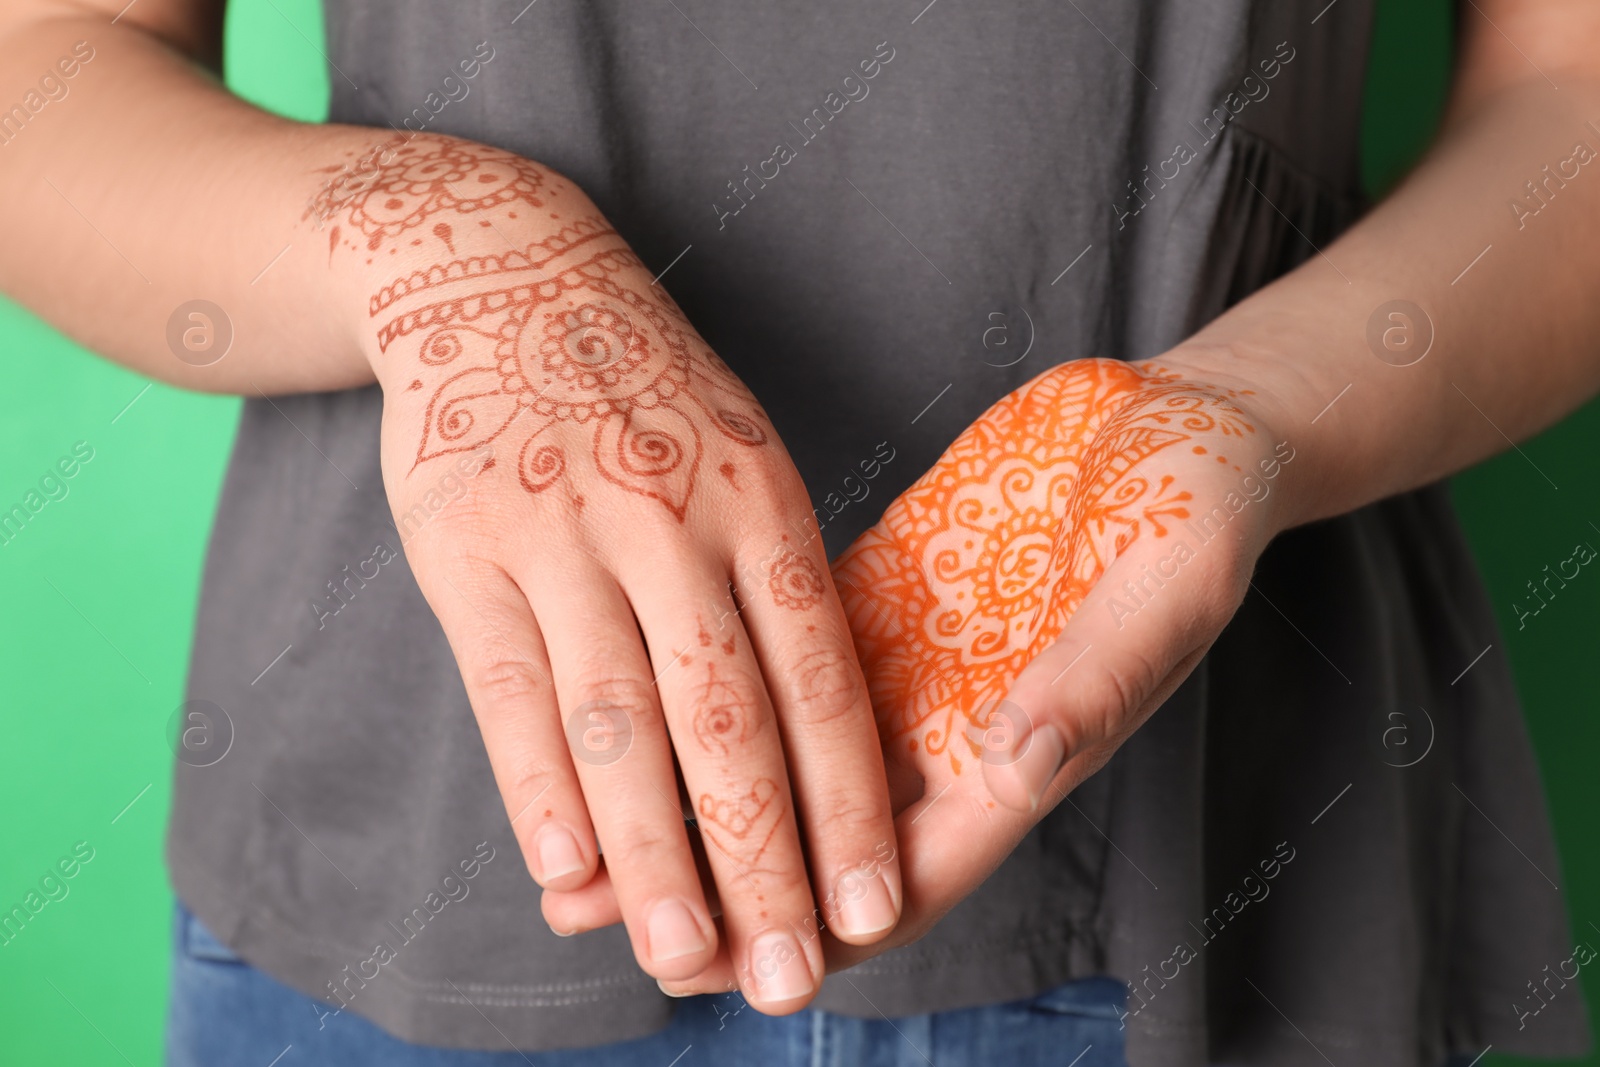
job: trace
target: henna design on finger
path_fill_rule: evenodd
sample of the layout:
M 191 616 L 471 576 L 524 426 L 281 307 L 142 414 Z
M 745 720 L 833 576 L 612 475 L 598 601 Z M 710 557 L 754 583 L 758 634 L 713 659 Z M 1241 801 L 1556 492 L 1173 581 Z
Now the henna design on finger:
M 710 648 L 713 642 L 713 637 L 706 629 L 703 621 L 697 615 L 698 635 L 698 640 L 701 647 Z M 734 656 L 737 647 L 735 634 L 730 634 L 726 639 L 720 643 L 720 649 L 725 656 Z
M 1142 537 L 1165 537 L 1173 520 L 1187 519 L 1190 496 L 1170 473 L 1152 473 L 1150 459 L 1200 435 L 1242 438 L 1255 432 L 1231 398 L 1236 394 L 1187 382 L 1155 364 L 1131 365 L 1111 360 L 1079 360 L 1056 367 L 999 401 L 956 440 L 931 470 L 889 506 L 881 522 L 855 541 L 833 567 L 885 743 L 947 757 L 953 772 L 961 773 L 962 759 L 950 740 L 965 736 L 973 758 L 981 756 L 975 740 L 1023 667 L 1055 639 L 1110 563 Z
M 744 688 L 717 675 L 716 663 L 706 663 L 707 678 L 696 690 L 694 699 L 696 708 L 692 728 L 698 742 L 703 750 L 712 755 L 727 756 L 754 734 L 759 710 L 756 703 Z
M 825 582 L 817 566 L 805 555 L 783 548 L 774 556 L 770 570 L 769 587 L 778 605 L 796 611 L 806 610 L 821 602 L 826 592 Z
M 757 778 L 748 791 L 727 800 L 718 800 L 709 793 L 700 795 L 696 809 L 701 819 L 700 828 L 720 850 L 748 873 L 756 869 L 783 816 L 784 808 L 777 783 L 768 778 Z

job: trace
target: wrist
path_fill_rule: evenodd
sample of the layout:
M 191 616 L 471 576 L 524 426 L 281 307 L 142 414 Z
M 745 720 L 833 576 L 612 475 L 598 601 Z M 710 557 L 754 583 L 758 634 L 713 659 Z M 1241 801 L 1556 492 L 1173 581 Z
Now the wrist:
M 1270 536 L 1336 512 L 1339 507 L 1329 499 L 1346 472 L 1329 471 L 1324 461 L 1330 453 L 1321 428 L 1303 414 L 1318 394 L 1318 387 L 1294 362 L 1259 346 L 1189 339 L 1151 362 L 1201 386 L 1234 394 L 1233 401 L 1243 410 L 1264 451 L 1271 454 L 1278 472 L 1277 484 L 1265 512 Z
M 343 332 L 351 337 L 381 386 L 410 387 L 421 367 L 398 365 L 390 350 L 398 338 L 425 339 L 430 323 L 453 321 L 494 334 L 503 309 L 549 279 L 560 251 L 584 238 L 591 243 L 609 228 L 589 198 L 557 172 L 499 149 L 445 137 L 415 136 L 373 141 L 322 172 L 305 216 L 329 251 Z M 445 369 L 447 352 L 422 353 L 424 365 Z

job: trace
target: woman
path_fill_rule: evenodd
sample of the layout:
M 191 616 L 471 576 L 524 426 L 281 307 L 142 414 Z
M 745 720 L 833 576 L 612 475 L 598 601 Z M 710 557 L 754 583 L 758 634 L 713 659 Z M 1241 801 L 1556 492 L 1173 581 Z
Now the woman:
M 484 3 L 450 11 L 334 0 L 328 15 L 333 126 L 305 128 L 259 113 L 205 79 L 219 52 L 220 5 L 181 0 L 65 5 L 38 0 L 7 15 L 5 69 L 17 73 L 5 171 L 6 289 L 105 355 L 175 383 L 249 396 L 208 562 L 190 692 L 235 729 L 229 749 L 180 757 L 168 858 L 181 902 L 169 1062 L 393 1063 L 775 1061 L 1432 1064 L 1483 1048 L 1558 1054 L 1588 1039 L 1577 997 L 1527 1000 L 1549 961 L 1571 959 L 1536 774 L 1488 609 L 1438 479 L 1557 419 L 1595 388 L 1596 191 L 1581 176 L 1600 141 L 1599 16 L 1562 0 L 1470 4 L 1448 127 L 1430 156 L 1387 202 L 1360 218 L 1355 141 L 1370 1 L 1298 9 L 1234 0 L 982 10 L 954 1 L 897 8 Z M 1532 334 L 1538 358 L 1507 359 Z

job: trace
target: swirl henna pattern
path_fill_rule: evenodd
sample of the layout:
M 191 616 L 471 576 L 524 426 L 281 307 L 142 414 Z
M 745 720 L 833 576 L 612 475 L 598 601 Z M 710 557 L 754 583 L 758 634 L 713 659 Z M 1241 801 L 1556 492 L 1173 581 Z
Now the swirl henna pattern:
M 698 636 L 705 676 L 691 688 L 694 711 L 691 728 L 701 751 L 713 759 L 728 795 L 724 800 L 709 792 L 701 793 L 696 804 L 700 831 L 725 858 L 733 863 L 741 877 L 760 887 L 758 875 L 768 873 L 760 863 L 787 810 L 779 784 L 764 776 L 752 780 L 741 776 L 734 767 L 746 756 L 742 749 L 760 731 L 758 697 L 718 667 L 718 651 L 724 664 L 737 654 L 735 637 L 717 643 L 701 621 Z M 685 653 L 677 658 L 691 670 L 696 661 Z
M 436 457 L 476 449 L 514 432 L 520 484 L 534 495 L 556 486 L 585 456 L 605 482 L 659 502 L 682 523 L 712 434 L 740 447 L 760 447 L 769 441 L 768 419 L 740 381 L 709 349 L 634 253 L 602 219 L 590 215 L 566 221 L 550 207 L 571 202 L 574 192 L 538 165 L 485 146 L 450 140 L 382 147 L 382 157 L 338 169 L 306 211 L 321 221 L 340 217 L 330 236 L 330 252 L 407 254 L 406 263 L 429 263 L 379 289 L 368 302 L 380 354 L 390 359 L 388 378 L 409 360 L 418 371 L 408 390 L 430 389 L 412 469 Z M 536 212 L 549 236 L 502 252 L 462 256 L 457 247 L 506 247 L 505 233 L 523 233 Z M 733 485 L 735 464 L 721 461 L 718 467 Z M 583 507 L 583 492 L 569 486 L 572 506 Z
M 718 675 L 715 664 L 707 662 L 705 681 L 698 686 L 694 695 L 696 710 L 693 722 L 693 731 L 701 747 L 710 755 L 728 756 L 748 738 L 756 711 L 753 701 L 741 688 Z
M 1190 496 L 1170 474 L 1154 475 L 1146 460 L 1201 435 L 1239 437 L 1256 432 L 1224 390 L 1207 390 L 1152 364 L 1132 365 L 1110 360 L 1080 360 L 1056 367 L 999 401 L 957 439 L 934 466 L 888 508 L 882 520 L 841 555 L 834 570 L 885 741 L 933 756 L 945 754 L 958 775 L 963 763 L 952 737 L 963 736 L 973 758 L 980 757 L 979 737 L 1018 674 L 1063 628 L 1109 564 L 1142 537 L 1166 537 L 1171 521 L 1187 519 Z
M 465 223 L 465 217 L 505 205 L 522 204 L 529 208 L 543 207 L 547 172 L 533 163 L 483 145 L 460 141 L 428 142 L 419 146 L 401 138 L 377 146 L 352 169 L 349 165 L 324 168 L 321 173 L 333 174 L 307 208 L 306 217 L 323 222 L 341 215 L 364 240 L 359 243 L 369 251 L 378 251 L 387 239 L 396 238 L 442 212 L 447 218 L 435 224 L 431 232 L 453 250 L 451 216 Z M 335 225 L 330 235 L 330 251 L 341 245 L 341 230 Z M 356 249 L 358 242 L 349 241 L 343 246 Z

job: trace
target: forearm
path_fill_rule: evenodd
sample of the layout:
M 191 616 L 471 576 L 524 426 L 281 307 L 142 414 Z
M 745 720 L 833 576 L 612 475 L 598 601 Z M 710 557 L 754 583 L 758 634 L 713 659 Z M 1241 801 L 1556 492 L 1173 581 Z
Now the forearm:
M 586 196 L 541 168 L 503 152 L 502 176 L 518 175 L 541 189 L 524 204 L 476 202 L 484 173 L 455 171 L 415 184 L 400 217 L 388 218 L 361 197 L 377 181 L 395 183 L 418 156 L 459 141 L 358 127 L 306 125 L 268 114 L 229 94 L 201 66 L 150 31 L 105 17 L 13 18 L 0 33 L 0 105 L 22 104 L 0 137 L 0 287 L 91 349 L 142 372 L 185 387 L 246 394 L 332 389 L 371 383 L 375 325 L 368 312 L 374 294 L 400 277 L 456 257 L 502 253 L 555 233 L 563 221 L 595 214 Z M 197 298 L 221 307 L 233 339 L 223 359 L 205 345 L 204 322 L 173 313 Z M 448 197 L 449 211 L 413 210 L 412 200 L 436 207 Z M 187 53 L 204 55 L 206 44 L 179 40 Z
M 1164 359 L 1188 372 L 1259 391 L 1278 432 L 1297 446 L 1297 491 L 1285 514 L 1292 524 L 1332 515 L 1448 475 L 1546 427 L 1580 404 L 1600 386 L 1600 196 L 1600 87 L 1567 74 L 1558 93 L 1541 80 L 1495 94 L 1461 114 L 1410 178 L 1366 218 L 1294 272 L 1239 304 Z M 1376 314 L 1397 299 L 1409 301 L 1426 312 L 1409 335 L 1393 332 L 1386 348 L 1381 335 L 1392 326 L 1403 332 L 1406 320 Z M 1431 347 L 1420 361 L 1401 366 L 1420 355 L 1431 327 Z M 1377 315 L 1376 344 L 1369 343 L 1369 324 Z

